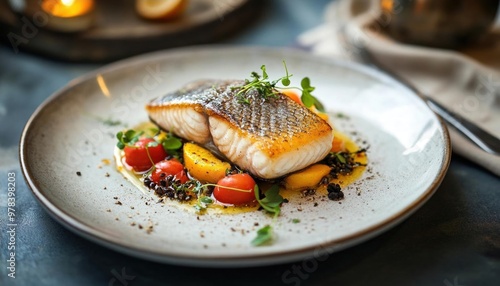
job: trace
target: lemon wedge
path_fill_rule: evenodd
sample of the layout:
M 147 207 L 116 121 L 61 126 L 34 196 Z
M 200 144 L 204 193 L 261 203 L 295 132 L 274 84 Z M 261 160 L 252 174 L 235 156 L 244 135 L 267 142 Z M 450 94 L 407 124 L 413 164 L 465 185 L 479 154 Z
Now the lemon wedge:
M 187 6 L 188 0 L 136 0 L 136 9 L 139 15 L 144 18 L 152 20 L 168 20 L 173 19 L 181 15 L 185 10 Z

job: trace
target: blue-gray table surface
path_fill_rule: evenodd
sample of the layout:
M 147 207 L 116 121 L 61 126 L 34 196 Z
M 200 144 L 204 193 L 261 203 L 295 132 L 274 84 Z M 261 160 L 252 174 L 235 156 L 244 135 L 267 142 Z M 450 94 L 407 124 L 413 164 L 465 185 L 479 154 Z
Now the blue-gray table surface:
M 112 251 L 73 234 L 53 220 L 38 203 L 24 182 L 18 161 L 18 144 L 22 129 L 35 108 L 52 93 L 65 85 L 68 81 L 100 66 L 96 64 L 79 64 L 59 62 L 25 53 L 14 54 L 10 46 L 0 46 L 0 207 L 0 285 L 443 285 L 447 286 L 468 285 L 500 285 L 500 179 L 474 164 L 454 154 L 449 170 L 437 192 L 423 207 L 401 224 L 379 236 L 364 243 L 331 255 L 327 260 L 312 264 L 305 261 L 273 266 L 236 269 L 202 269 L 161 264 L 143 260 Z M 321 23 L 323 11 L 329 1 L 274 0 L 266 4 L 265 10 L 256 22 L 220 43 L 240 45 L 293 46 L 299 34 Z M 10 172 L 16 175 L 16 269 L 15 278 L 8 277 L 9 241 L 7 206 L 7 187 Z

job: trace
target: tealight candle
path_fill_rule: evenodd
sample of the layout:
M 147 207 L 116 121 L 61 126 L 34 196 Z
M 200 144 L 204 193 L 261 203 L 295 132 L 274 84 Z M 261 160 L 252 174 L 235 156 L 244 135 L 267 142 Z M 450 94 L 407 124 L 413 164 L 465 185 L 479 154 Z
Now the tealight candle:
M 43 0 L 40 5 L 44 12 L 48 13 L 50 19 L 47 27 L 56 30 L 66 32 L 72 32 L 81 31 L 87 29 L 92 25 L 93 20 L 94 0 Z

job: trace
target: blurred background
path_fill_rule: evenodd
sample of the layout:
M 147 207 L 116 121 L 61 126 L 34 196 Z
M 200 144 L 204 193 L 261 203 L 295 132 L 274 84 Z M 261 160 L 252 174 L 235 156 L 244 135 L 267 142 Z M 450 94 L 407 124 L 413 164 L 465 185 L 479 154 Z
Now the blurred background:
M 13 48 L 14 52 L 20 49 L 56 59 L 71 61 L 90 62 L 107 62 L 149 51 L 195 44 L 216 42 L 240 31 L 254 22 L 265 9 L 264 1 L 224 0 L 171 1 L 164 6 L 155 4 L 159 1 L 142 1 L 144 7 L 137 5 L 135 0 L 117 1 L 71 0 L 62 1 L 52 0 L 28 0 L 26 1 L 2 1 L 0 8 L 0 18 L 2 22 L 2 41 Z

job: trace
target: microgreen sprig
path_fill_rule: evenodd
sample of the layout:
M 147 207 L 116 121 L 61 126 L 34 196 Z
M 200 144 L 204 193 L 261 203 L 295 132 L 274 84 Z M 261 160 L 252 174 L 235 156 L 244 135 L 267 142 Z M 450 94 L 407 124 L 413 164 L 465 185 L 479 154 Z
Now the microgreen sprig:
M 183 144 L 180 138 L 174 135 L 173 132 L 168 131 L 170 132 L 161 133 L 160 129 L 155 128 L 150 129 L 153 133 L 155 137 L 158 137 L 158 140 L 162 145 L 167 152 L 169 151 L 173 151 L 177 150 L 181 148 Z
M 197 202 L 194 206 L 194 207 L 198 213 L 201 213 L 206 210 L 208 206 L 214 202 L 212 198 L 205 195 L 204 194 L 207 190 L 209 184 L 200 184 L 202 183 L 196 180 L 193 180 L 193 181 L 195 185 L 193 189 L 192 190 L 197 196 Z
M 94 118 L 103 124 L 108 126 L 112 126 L 125 125 L 119 120 L 117 120 L 110 117 L 106 118 L 101 117 L 97 116 Z
M 324 112 L 325 110 L 323 105 L 317 98 L 312 95 L 312 93 L 315 89 L 315 87 L 311 86 L 309 77 L 304 77 L 301 81 L 301 85 L 302 91 L 301 100 L 306 107 L 308 107 L 315 106 L 319 111 Z
M 296 89 L 301 91 L 301 100 L 305 106 L 309 108 L 315 106 L 319 111 L 324 112 L 325 110 L 323 104 L 315 97 L 311 94 L 316 88 L 310 85 L 310 80 L 308 77 L 304 77 L 301 81 L 301 87 L 290 87 L 291 82 L 290 79 L 293 75 L 289 73 L 285 61 L 283 61 L 285 72 L 285 76 L 279 78 L 275 80 L 270 81 L 266 70 L 266 66 L 262 64 L 261 68 L 262 74 L 260 75 L 256 72 L 252 72 L 250 76 L 252 80 L 246 79 L 244 84 L 236 94 L 239 102 L 245 104 L 250 104 L 250 99 L 245 96 L 249 90 L 256 90 L 259 95 L 266 100 L 270 98 L 276 98 L 280 89 Z M 282 87 L 276 84 L 281 83 Z
M 281 205 L 283 201 L 283 197 L 279 193 L 279 185 L 274 185 L 266 191 L 264 199 L 260 199 L 260 191 L 258 185 L 255 185 L 254 192 L 256 200 L 265 211 L 273 215 L 273 222 L 275 221 L 281 212 Z M 194 207 L 198 213 L 204 212 L 214 201 L 212 198 L 205 195 L 204 194 L 209 186 L 217 187 L 217 184 L 202 184 L 197 182 L 192 190 L 193 192 L 197 194 L 198 200 Z M 274 232 L 272 226 L 268 224 L 257 230 L 257 236 L 250 242 L 255 246 L 259 246 L 271 243 L 274 238 Z M 224 186 L 224 188 L 242 192 L 248 192 L 252 191 L 241 189 Z
M 281 211 L 281 205 L 283 201 L 283 197 L 279 193 L 279 185 L 274 185 L 265 193 L 265 197 L 262 199 L 260 199 L 260 192 L 257 184 L 254 189 L 255 195 L 258 202 L 265 210 L 273 215 L 273 222 L 275 222 Z M 268 224 L 261 228 L 257 230 L 257 236 L 251 241 L 252 245 L 257 246 L 268 244 L 272 242 L 274 238 L 274 232 L 272 226 Z
M 182 141 L 177 137 L 170 132 L 168 132 L 165 139 L 162 141 L 162 145 L 167 151 L 170 150 L 177 150 L 181 148 L 182 146 Z
M 270 213 L 274 214 L 275 218 L 276 217 L 280 214 L 281 210 L 280 206 L 283 201 L 283 197 L 279 194 L 279 187 L 278 185 L 274 185 L 266 191 L 264 199 L 260 199 L 260 192 L 258 186 L 259 185 L 255 185 L 254 191 L 257 202 L 261 205 L 263 209 Z
M 257 236 L 251 241 L 252 245 L 257 246 L 265 245 L 266 244 L 271 242 L 274 238 L 274 233 L 271 225 L 268 224 L 261 228 L 257 230 Z
M 257 91 L 260 96 L 265 99 L 272 97 L 276 97 L 276 94 L 274 90 L 275 86 L 272 82 L 267 81 L 268 76 L 265 65 L 262 65 L 261 68 L 262 72 L 262 76 L 256 72 L 252 72 L 250 76 L 252 80 L 245 79 L 245 85 L 237 92 L 236 97 L 238 98 L 238 102 L 245 104 L 250 104 L 250 99 L 245 96 L 247 92 L 253 89 Z
M 122 150 L 123 149 L 127 146 L 134 146 L 134 145 L 140 138 L 144 133 L 144 131 L 140 131 L 132 130 L 133 129 L 125 131 L 125 132 L 121 131 L 116 134 L 116 138 L 118 139 L 117 147 Z
M 178 137 L 172 132 L 171 131 L 167 132 L 162 132 L 158 129 L 156 128 L 152 128 L 151 131 L 154 135 L 153 135 L 156 139 L 163 147 L 166 152 L 170 155 L 174 157 L 179 159 L 182 157 L 179 151 L 182 148 L 183 144 L 182 140 Z
M 151 128 L 148 132 L 147 137 L 156 138 L 154 141 L 148 143 L 147 147 L 155 147 L 160 143 L 166 151 L 171 153 L 180 149 L 183 144 L 180 138 L 176 137 L 172 132 L 161 133 L 159 129 L 155 128 Z M 134 144 L 144 135 L 146 136 L 144 131 L 138 131 L 131 129 L 124 131 L 119 131 L 116 135 L 117 140 L 118 138 L 117 147 L 122 150 L 127 146 L 131 147 L 135 147 Z
M 204 197 L 203 195 L 198 197 L 198 201 L 196 205 L 195 204 L 195 209 L 199 212 L 200 212 L 206 209 L 209 205 L 213 203 L 214 201 L 211 197 L 205 196 Z

